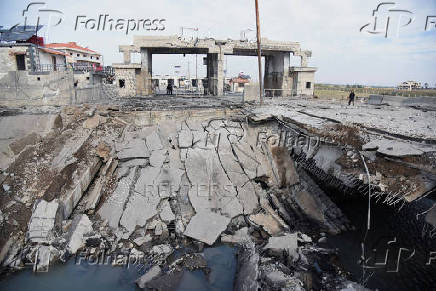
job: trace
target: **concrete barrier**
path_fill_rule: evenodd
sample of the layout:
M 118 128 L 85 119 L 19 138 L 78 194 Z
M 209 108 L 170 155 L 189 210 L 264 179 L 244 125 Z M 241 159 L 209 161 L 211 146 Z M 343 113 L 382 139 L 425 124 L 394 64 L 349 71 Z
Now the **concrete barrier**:
M 244 89 L 243 100 L 245 102 L 249 102 L 258 103 L 260 102 L 260 98 L 259 93 L 260 95 L 259 88 L 259 84 L 257 83 L 249 83 L 251 84 L 246 84 Z
M 21 106 L 66 105 L 89 103 L 116 97 L 116 89 L 114 85 L 108 85 L 101 82 L 93 84 L 92 77 L 88 74 L 75 74 L 69 71 L 60 71 L 48 72 L 37 74 L 25 71 L 10 71 L 0 75 L 0 105 L 7 106 Z

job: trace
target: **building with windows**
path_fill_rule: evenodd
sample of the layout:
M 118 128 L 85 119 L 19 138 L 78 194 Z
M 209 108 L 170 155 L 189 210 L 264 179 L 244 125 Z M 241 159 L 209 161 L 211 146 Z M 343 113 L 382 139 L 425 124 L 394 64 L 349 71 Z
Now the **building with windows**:
M 68 64 L 80 65 L 89 66 L 97 66 L 99 67 L 103 65 L 103 59 L 101 54 L 97 52 L 86 47 L 79 46 L 76 42 L 69 42 L 67 43 L 54 43 L 46 44 L 45 47 L 58 50 L 64 52 L 66 55 Z
M 230 81 L 230 88 L 231 92 L 239 93 L 243 93 L 244 91 L 245 85 L 250 83 L 251 79 L 251 77 L 242 73 L 241 73 L 237 76 L 239 77 L 232 78 Z
M 0 30 L 0 72 L 15 71 L 48 71 L 65 70 L 66 64 L 66 54 L 63 52 L 58 50 L 45 47 L 43 38 L 37 36 L 37 33 L 43 26 L 26 26 L 17 26 L 9 29 Z
M 422 87 L 421 83 L 414 81 L 405 81 L 407 82 L 402 82 L 399 86 L 398 84 L 398 89 L 403 90 L 409 90 L 422 89 Z

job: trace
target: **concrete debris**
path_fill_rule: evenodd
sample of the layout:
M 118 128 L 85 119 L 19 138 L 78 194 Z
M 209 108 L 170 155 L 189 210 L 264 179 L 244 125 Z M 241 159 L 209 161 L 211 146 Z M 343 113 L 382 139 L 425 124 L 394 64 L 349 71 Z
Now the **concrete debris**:
M 424 153 L 425 149 L 421 150 L 423 146 L 419 144 L 420 145 L 414 145 L 410 143 L 392 140 L 384 139 L 374 140 L 362 146 L 362 150 L 376 150 L 380 153 L 389 156 L 397 157 L 412 156 L 418 156 Z
M 162 142 L 160 137 L 157 131 L 155 129 L 151 134 L 146 137 L 146 145 L 149 150 L 152 151 L 162 150 L 163 148 Z
M 137 279 L 136 284 L 137 284 L 139 288 L 143 289 L 147 286 L 145 285 L 152 280 L 157 277 L 161 274 L 161 268 L 158 266 L 154 266 L 143 275 L 139 278 Z
M 131 171 L 129 175 L 123 178 L 118 182 L 117 186 L 112 194 L 103 204 L 98 213 L 103 220 L 107 220 L 110 227 L 117 230 L 119 223 L 120 219 L 124 211 L 124 206 L 129 195 L 130 191 L 130 187 L 133 182 L 135 174 L 135 171 Z
M 150 234 L 147 234 L 147 235 L 143 237 L 139 237 L 134 240 L 134 242 L 136 245 L 141 246 L 145 243 L 152 241 L 152 238 Z
M 344 291 L 368 291 L 371 289 L 368 289 L 357 283 L 348 281 L 343 283 L 343 287 L 337 290 Z
M 161 257 L 159 258 L 163 260 L 165 259 L 172 254 L 174 250 L 173 249 L 169 244 L 160 244 L 162 245 L 157 245 L 153 246 L 150 252 L 151 255 Z
M 88 216 L 83 214 L 74 218 L 70 232 L 67 248 L 71 254 L 75 254 L 79 248 L 81 248 L 85 243 L 84 235 L 92 231 L 93 230 L 92 225 L 92 223 L 88 217 Z
M 104 142 L 100 142 L 97 147 L 96 150 L 96 154 L 103 159 L 103 162 L 106 162 L 108 159 L 111 152 L 111 148 Z
M 166 224 L 160 221 L 155 225 L 154 232 L 155 236 L 159 236 L 163 238 L 169 237 L 168 236 L 168 229 Z
M 184 235 L 195 239 L 205 243 L 209 245 L 213 245 L 219 236 L 227 227 L 230 221 L 230 218 L 223 216 L 219 214 L 207 211 L 201 211 L 194 215 L 189 223 L 186 228 Z
M 124 161 L 132 159 L 144 159 L 150 157 L 149 151 L 145 145 L 145 141 L 141 139 L 134 139 L 125 143 L 116 145 L 117 156 L 119 160 Z
M 84 121 L 83 126 L 83 128 L 88 129 L 94 129 L 98 127 L 101 124 L 105 123 L 107 120 L 107 118 L 99 115 L 98 114 L 92 117 L 91 117 Z
M 263 279 L 267 282 L 267 284 L 273 288 L 273 290 L 287 290 L 304 291 L 303 283 L 296 278 L 286 274 L 282 271 L 274 268 L 269 269 L 265 268 L 262 268 L 262 275 Z
M 192 147 L 193 143 L 193 135 L 191 131 L 189 130 L 181 130 L 178 135 L 178 142 L 179 148 L 188 148 Z
M 298 240 L 297 233 L 292 233 L 294 234 L 285 234 L 284 236 L 276 237 L 270 237 L 267 244 L 264 248 L 265 249 L 270 249 L 276 251 L 286 250 L 290 254 L 295 254 L 298 247 Z
M 282 230 L 281 226 L 277 220 L 271 215 L 260 213 L 256 214 L 254 214 L 249 216 L 249 220 L 256 225 L 261 227 L 271 235 L 276 235 L 282 232 Z
M 196 149 L 188 149 L 186 163 L 186 170 L 189 180 L 192 184 L 189 193 L 189 198 L 192 205 L 197 212 L 216 209 L 219 209 L 222 215 L 226 215 L 230 217 L 234 217 L 243 213 L 243 207 L 237 197 L 237 193 L 235 188 L 224 171 L 218 156 L 215 150 L 195 148 Z
M 34 205 L 32 211 L 32 215 L 29 221 L 27 236 L 27 239 L 33 243 L 49 243 L 54 235 L 53 231 L 54 232 L 58 227 L 59 229 L 62 218 L 62 214 L 59 203 L 56 199 L 50 202 L 43 200 L 37 200 Z
M 162 203 L 161 208 L 160 217 L 164 222 L 168 223 L 175 220 L 175 216 L 167 199 Z
M 37 250 L 36 259 L 35 261 L 37 262 L 33 267 L 33 271 L 36 272 L 48 272 L 50 263 L 51 253 L 51 252 L 54 248 L 50 246 L 40 245 Z
M 81 173 L 75 177 L 75 184 L 69 189 L 60 197 L 63 207 L 63 214 L 65 218 L 69 217 L 87 189 L 90 184 L 99 170 L 102 164 L 100 159 L 96 157 L 90 158 L 89 164 L 84 166 Z
M 321 231 L 336 234 L 349 229 L 351 225 L 340 209 L 318 185 L 343 192 L 362 189 L 368 181 L 361 162 L 361 152 L 371 172 L 371 181 L 378 187 L 373 195 L 381 195 L 377 189 L 389 191 L 396 185 L 418 197 L 434 186 L 434 133 L 425 134 L 424 121 L 415 135 L 401 125 L 394 130 L 363 120 L 357 111 L 346 111 L 335 105 L 317 105 L 304 100 L 267 100 L 263 106 L 246 106 L 241 110 L 211 108 L 186 112 L 171 110 L 170 102 L 151 98 L 146 104 L 140 99 L 120 100 L 119 112 L 113 113 L 109 106 L 86 106 L 62 110 L 55 128 L 39 132 L 32 126 L 21 133 L 15 127 L 1 143 L 0 159 L 7 158 L 10 168 L 0 174 L 4 202 L 0 207 L 0 223 L 14 238 L 1 237 L 0 262 L 17 269 L 36 253 L 39 259 L 35 270 L 46 270 L 53 259 L 76 253 L 85 245 L 93 256 L 104 250 L 118 259 L 125 255 L 146 258 L 148 271 L 135 282 L 141 288 L 167 288 L 177 286 L 186 270 L 208 270 L 207 254 L 186 252 L 202 252 L 206 245 L 213 246 L 217 241 L 238 246 L 238 270 L 233 288 L 240 290 L 309 290 L 319 288 L 327 290 L 361 290 L 357 284 L 346 281 L 343 273 L 329 263 L 335 251 L 319 248 L 317 243 L 326 243 L 326 234 L 317 236 Z M 436 207 L 425 212 L 425 221 L 436 228 Z M 168 105 L 163 111 L 143 110 L 158 102 Z M 345 123 L 352 114 L 359 120 L 360 129 Z M 195 102 L 208 104 L 206 98 L 198 97 Z M 310 135 L 307 146 L 299 138 Z M 276 143 L 267 137 L 278 132 Z M 290 233 L 290 229 L 298 229 L 310 235 L 300 232 Z M 292 142 L 279 140 L 282 134 Z M 191 104 L 195 101 L 174 97 Z M 27 233 L 21 233 L 27 224 Z M 113 265 L 121 265 L 122 259 Z M 330 270 L 324 270 L 324 262 Z M 364 110 L 361 115 L 369 116 Z M 394 123 L 387 121 L 392 128 Z
M 240 244 L 244 244 L 251 240 L 251 238 L 248 233 L 248 229 L 247 226 L 236 231 L 235 234 L 231 235 L 223 234 L 221 237 L 221 242 L 230 243 Z
M 298 233 L 298 238 L 297 236 L 298 241 L 305 243 L 310 243 L 312 242 L 312 238 L 309 236 L 303 233 Z

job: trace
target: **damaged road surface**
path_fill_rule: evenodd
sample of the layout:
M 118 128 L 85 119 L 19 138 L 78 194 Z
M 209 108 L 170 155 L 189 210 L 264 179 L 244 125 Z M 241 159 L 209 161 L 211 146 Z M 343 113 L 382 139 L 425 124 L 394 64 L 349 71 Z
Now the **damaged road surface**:
M 418 165 L 416 171 L 410 174 L 416 181 L 407 183 L 407 194 L 389 198 L 398 205 L 422 197 L 432 186 L 432 170 L 427 171 L 422 160 L 406 158 L 419 152 L 431 156 L 434 145 L 410 146 L 374 138 L 374 132 L 356 136 L 357 144 L 338 139 L 335 145 L 318 144 L 312 148 L 294 144 L 284 144 L 270 138 L 279 136 L 284 129 L 302 134 L 327 134 L 331 121 L 301 113 L 290 116 L 271 114 L 271 107 L 232 109 L 228 106 L 214 109 L 162 110 L 141 111 L 125 106 L 67 106 L 53 113 L 53 125 L 35 140 L 34 128 L 28 128 L 26 138 L 20 137 L 22 145 L 14 150 L 2 163 L 0 258 L 5 276 L 11 271 L 30 268 L 34 271 L 49 271 L 54 265 L 65 263 L 70 269 L 72 260 L 88 267 L 105 265 L 120 269 L 129 265 L 129 284 L 136 284 L 139 288 L 174 290 L 193 281 L 192 276 L 201 276 L 202 288 L 249 290 L 365 290 L 360 279 L 348 274 L 337 260 L 337 251 L 324 245 L 328 236 L 334 236 L 355 229 L 352 223 L 329 195 L 326 179 L 337 185 L 334 189 L 355 188 L 369 183 L 362 166 L 360 151 L 368 164 L 381 198 L 388 191 L 394 191 L 393 179 L 400 173 L 389 173 L 389 167 L 377 168 L 375 161 L 398 145 L 398 155 L 390 155 L 386 163 L 397 163 L 403 166 Z M 425 219 L 435 228 L 433 211 L 427 211 Z M 340 135 L 350 128 L 336 129 Z

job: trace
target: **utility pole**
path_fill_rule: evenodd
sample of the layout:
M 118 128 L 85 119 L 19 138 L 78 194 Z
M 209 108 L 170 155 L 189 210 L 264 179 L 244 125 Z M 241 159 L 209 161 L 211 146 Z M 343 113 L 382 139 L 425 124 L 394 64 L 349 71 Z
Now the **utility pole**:
M 259 77 L 259 81 L 260 101 L 260 105 L 263 105 L 263 98 L 262 74 L 261 52 L 261 37 L 260 28 L 259 13 L 259 9 L 258 0 L 255 0 L 256 18 L 257 36 L 258 56 Z

